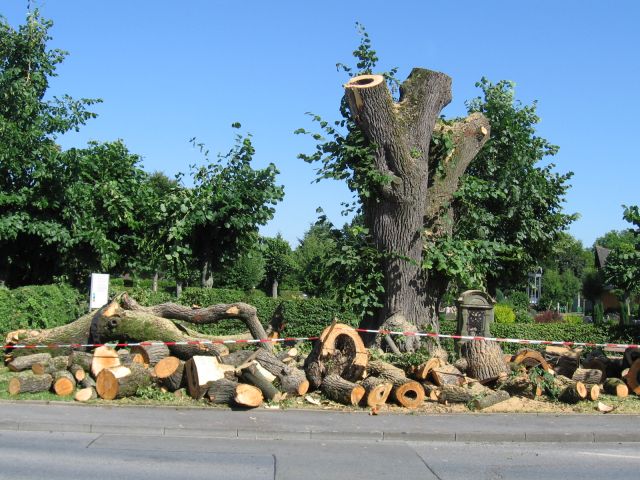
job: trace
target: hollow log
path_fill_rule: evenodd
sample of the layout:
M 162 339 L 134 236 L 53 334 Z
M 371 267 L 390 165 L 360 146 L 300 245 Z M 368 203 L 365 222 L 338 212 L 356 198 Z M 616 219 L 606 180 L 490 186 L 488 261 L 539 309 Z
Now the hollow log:
M 559 401 L 570 404 L 575 404 L 582 400 L 586 399 L 588 394 L 586 386 L 580 381 L 567 385 L 558 397 Z
M 325 376 L 321 385 L 321 391 L 331 400 L 347 405 L 358 405 L 364 396 L 365 394 L 365 390 L 362 386 L 346 380 L 335 374 L 330 374 Z
M 577 368 L 572 376 L 572 380 L 581 382 L 587 384 L 600 384 L 604 379 L 604 371 L 597 369 L 589 369 Z
M 436 357 L 431 358 L 414 369 L 413 370 L 411 376 L 417 380 L 424 380 L 428 378 L 432 370 L 441 366 L 443 363 L 440 358 Z
M 130 396 L 134 396 L 139 388 L 151 385 L 151 377 L 149 371 L 138 364 L 132 363 L 129 367 L 121 366 L 106 368 L 100 371 L 96 379 L 96 390 L 99 397 L 106 400 L 111 400 Z
M 374 376 L 369 376 L 360 383 L 365 390 L 365 394 L 362 400 L 362 402 L 371 408 L 375 408 L 385 404 L 391 392 L 393 385 L 389 382 Z
M 16 395 L 20 393 L 34 393 L 46 391 L 50 389 L 53 382 L 53 378 L 50 374 L 36 375 L 29 371 L 24 371 L 12 377 L 9 381 L 8 390 L 11 395 Z
M 194 356 L 186 362 L 184 367 L 186 372 L 186 382 L 190 396 L 196 399 L 201 399 L 208 388 L 208 382 L 216 381 L 225 377 L 224 370 L 220 365 L 218 361 L 215 357 L 203 356 Z
M 622 398 L 627 397 L 629 392 L 629 388 L 624 381 L 618 378 L 609 378 L 604 382 L 603 387 L 605 393 L 616 396 Z
M 528 349 L 523 349 L 518 352 L 514 357 L 512 361 L 516 364 L 523 365 L 528 369 L 533 368 L 539 366 L 545 371 L 549 373 L 555 373 L 553 369 L 549 363 L 545 360 L 541 353 L 536 350 Z
M 95 388 L 91 387 L 86 387 L 88 388 L 83 388 L 77 391 L 73 399 L 80 402 L 85 402 L 96 399 L 97 395 Z
M 208 400 L 215 404 L 232 404 L 236 393 L 236 388 L 239 382 L 224 378 L 209 383 L 206 393 L 204 395 Z
M 359 334 L 350 326 L 338 323 L 334 323 L 323 331 L 319 340 L 315 342 L 313 349 L 305 361 L 304 367 L 312 388 L 318 388 L 326 375 L 334 374 L 352 382 L 359 380 L 363 377 L 368 361 L 368 353 Z
M 45 363 L 49 361 L 52 357 L 49 353 L 36 353 L 38 354 L 25 355 L 14 358 L 11 362 L 7 365 L 10 371 L 14 372 L 18 372 L 27 370 L 31 370 L 33 365 L 37 363 Z
M 57 357 L 53 357 L 43 362 L 39 362 L 35 363 L 31 366 L 33 373 L 37 375 L 41 375 L 47 373 L 52 375 L 59 371 L 67 369 L 69 365 L 69 356 L 59 356 Z
M 497 390 L 485 396 L 480 398 L 476 398 L 472 401 L 472 405 L 474 409 L 481 410 L 489 407 L 509 399 L 510 397 L 509 393 L 503 390 Z
M 279 360 L 272 352 L 261 349 L 258 349 L 255 359 L 263 368 L 278 378 L 280 385 L 280 389 L 285 393 L 297 395 L 304 395 L 309 389 L 310 384 L 304 371 L 297 368 L 297 366 L 290 364 L 286 364 Z
M 53 376 L 53 389 L 55 393 L 59 396 L 66 396 L 70 395 L 74 392 L 76 384 L 76 380 L 71 373 L 65 370 L 56 372 Z
M 240 380 L 245 383 L 252 385 L 260 389 L 264 398 L 269 401 L 280 402 L 285 396 L 284 394 L 274 387 L 272 383 L 262 375 L 256 365 L 250 365 L 241 370 Z
M 234 404 L 245 407 L 254 408 L 260 406 L 263 401 L 263 396 L 261 391 L 259 388 L 252 385 L 242 383 L 238 383 L 235 389 L 235 393 L 233 398 Z
M 481 340 L 474 340 L 462 344 L 462 353 L 467 362 L 467 375 L 481 382 L 496 380 L 507 375 L 509 370 L 504 360 L 504 355 L 500 346 L 497 342 Z
M 390 397 L 401 406 L 412 409 L 418 407 L 423 403 L 425 396 L 425 391 L 421 384 L 415 381 L 406 378 L 406 381 L 400 385 L 395 385 L 392 389 Z
M 162 359 L 155 365 L 154 369 L 155 377 L 159 380 L 161 385 L 171 392 L 178 390 L 186 385 L 186 377 L 184 374 L 184 366 L 185 362 L 173 356 L 169 356 Z

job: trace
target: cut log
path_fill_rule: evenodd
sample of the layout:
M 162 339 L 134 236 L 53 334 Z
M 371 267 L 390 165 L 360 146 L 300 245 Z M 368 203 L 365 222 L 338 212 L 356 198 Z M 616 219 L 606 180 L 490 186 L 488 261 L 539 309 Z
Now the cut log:
M 235 389 L 235 394 L 233 399 L 234 403 L 240 406 L 252 408 L 260 406 L 263 401 L 263 396 L 261 390 L 255 386 L 242 383 L 238 383 Z
M 513 363 L 524 365 L 528 369 L 533 368 L 539 366 L 545 371 L 549 373 L 555 373 L 553 369 L 549 363 L 545 360 L 541 353 L 535 350 L 529 349 L 523 349 L 516 354 L 513 359 Z
M 585 384 L 585 388 L 587 389 L 587 399 L 593 401 L 594 401 L 598 400 L 600 393 L 601 390 L 599 385 L 597 384 Z
M 619 397 L 623 398 L 628 396 L 629 391 L 628 387 L 623 380 L 616 378 L 609 378 L 604 382 L 603 386 L 605 393 Z
M 438 401 L 441 403 L 468 403 L 473 400 L 473 396 L 469 390 L 469 389 L 464 387 L 453 384 L 446 384 L 441 387 L 439 396 Z
M 472 405 L 474 409 L 481 410 L 489 407 L 504 401 L 508 400 L 510 397 L 509 393 L 503 390 L 497 390 L 486 396 L 481 398 L 477 398 L 472 401 Z
M 95 380 L 89 375 L 86 375 L 84 379 L 79 383 L 81 387 L 85 388 L 94 387 L 95 389 L 96 384 Z
M 97 379 L 99 373 L 105 368 L 110 368 L 120 366 L 120 357 L 114 348 L 107 346 L 102 346 L 94 349 L 91 366 L 91 372 L 93 377 Z
M 150 341 L 148 342 L 143 342 L 142 344 L 131 347 L 130 352 L 131 356 L 140 355 L 145 366 L 153 367 L 161 360 L 169 356 L 170 354 L 169 347 L 163 343 L 155 341 Z
M 75 395 L 73 399 L 79 402 L 86 402 L 97 398 L 97 394 L 95 388 L 91 387 L 88 387 L 78 390 Z
M 376 408 L 385 404 L 391 392 L 393 385 L 389 382 L 374 376 L 370 376 L 361 381 L 361 385 L 365 390 L 365 394 L 362 400 L 364 404 L 371 408 Z
M 603 370 L 595 369 L 589 369 L 577 368 L 572 377 L 571 376 L 572 380 L 581 382 L 587 384 L 598 384 L 602 383 L 604 374 Z
M 433 383 L 427 381 L 423 381 L 422 384 L 427 399 L 433 401 L 438 401 L 440 394 L 440 387 L 435 386 Z
M 81 366 L 77 365 L 71 365 L 69 368 L 70 373 L 71 373 L 76 381 L 77 382 L 82 382 L 87 375 L 85 371 Z
M 273 384 L 261 374 L 256 365 L 251 365 L 246 367 L 241 371 L 240 380 L 245 383 L 252 385 L 260 389 L 264 398 L 269 401 L 279 402 L 284 399 L 285 395 L 273 386 Z
M 77 365 L 81 367 L 85 371 L 90 373 L 91 369 L 93 354 L 91 353 L 79 351 L 72 351 L 69 355 L 69 365 Z
M 37 375 L 41 375 L 47 373 L 52 375 L 59 371 L 67 369 L 69 365 L 69 356 L 59 356 L 57 357 L 53 357 L 43 362 L 34 363 L 31 368 L 33 373 Z
M 225 377 L 224 373 L 224 369 L 220 367 L 218 360 L 214 357 L 206 356 L 195 356 L 188 360 L 185 364 L 187 386 L 190 396 L 196 399 L 201 399 L 208 388 L 208 382 L 219 380 Z
M 31 370 L 33 365 L 37 363 L 45 363 L 49 361 L 52 357 L 49 353 L 39 353 L 37 354 L 25 355 L 14 358 L 8 365 L 9 370 L 15 372 L 20 372 L 26 370 Z
M 532 382 L 528 375 L 521 375 L 511 376 L 503 380 L 498 382 L 498 388 L 506 391 L 512 396 L 522 396 L 528 398 L 535 398 L 543 393 L 539 384 Z
M 50 389 L 53 382 L 52 376 L 48 374 L 40 375 L 35 375 L 30 371 L 26 371 L 12 377 L 9 381 L 8 390 L 11 395 L 16 395 L 20 393 L 34 393 L 46 391 Z
M 403 384 L 408 380 L 403 370 L 389 363 L 379 360 L 369 361 L 367 369 L 370 374 L 390 382 L 395 386 L 399 386 Z
M 586 399 L 588 394 L 587 389 L 583 383 L 578 381 L 565 387 L 563 391 L 559 394 L 558 400 L 565 403 L 573 404 L 577 403 L 582 400 Z
M 53 389 L 55 393 L 59 396 L 66 396 L 70 395 L 75 391 L 76 381 L 72 374 L 67 371 L 57 371 L 53 376 L 54 379 L 53 384 Z
M 453 363 L 453 366 L 459 370 L 462 374 L 466 374 L 466 372 L 468 367 L 467 360 L 463 357 L 462 357 L 458 359 Z
M 312 388 L 318 388 L 326 375 L 334 374 L 352 382 L 362 379 L 368 362 L 368 353 L 358 332 L 347 324 L 334 323 L 323 331 L 319 339 L 315 344 L 313 349 L 305 361 L 304 367 Z
M 481 340 L 477 340 L 467 342 L 462 344 L 462 353 L 468 364 L 467 375 L 481 382 L 496 380 L 507 375 L 509 370 L 504 360 L 504 355 L 500 346 L 497 342 Z
M 633 362 L 625 378 L 628 386 L 631 391 L 633 391 L 636 395 L 640 395 L 640 359 L 638 359 Z
M 283 392 L 300 396 L 306 394 L 309 389 L 310 384 L 306 377 L 305 372 L 297 368 L 297 366 L 290 364 L 286 364 L 281 361 L 272 353 L 262 349 L 258 349 L 255 359 L 263 368 L 278 378 L 280 384 L 280 388 Z
M 216 381 L 210 382 L 206 392 L 204 395 L 210 402 L 217 404 L 232 404 L 236 393 L 236 388 L 239 382 L 224 378 Z
M 185 362 L 173 356 L 169 356 L 162 359 L 155 365 L 154 369 L 155 377 L 159 380 L 161 385 L 171 392 L 178 390 L 186 385 L 186 378 L 184 374 L 184 366 Z
M 325 376 L 321 385 L 321 391 L 331 400 L 347 405 L 358 405 L 364 396 L 365 394 L 365 390 L 362 386 L 346 380 L 335 374 L 330 374 Z
M 436 357 L 431 358 L 414 369 L 411 376 L 417 380 L 424 380 L 428 378 L 432 370 L 441 366 L 443 363 L 440 358 Z
M 98 375 L 96 381 L 96 390 L 101 399 L 110 400 L 132 396 L 134 396 L 139 388 L 151 385 L 151 377 L 149 371 L 141 366 L 133 363 L 128 367 L 120 366 L 102 369 Z
M 394 385 L 391 395 L 392 399 L 401 406 L 413 409 L 419 407 L 424 402 L 425 392 L 421 384 L 415 381 L 407 379 L 402 385 Z
M 562 346 L 546 346 L 544 356 L 545 359 L 558 375 L 562 375 L 570 378 L 579 366 L 581 350 L 575 350 Z
M 447 365 L 442 365 L 431 370 L 430 375 L 434 383 L 439 386 L 448 385 L 462 385 L 464 382 L 464 376 L 457 368 L 452 365 L 445 364 Z

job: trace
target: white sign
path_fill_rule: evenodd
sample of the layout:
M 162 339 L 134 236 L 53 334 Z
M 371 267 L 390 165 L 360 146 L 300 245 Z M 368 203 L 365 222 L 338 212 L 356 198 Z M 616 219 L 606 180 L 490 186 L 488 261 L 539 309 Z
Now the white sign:
M 108 303 L 109 281 L 109 274 L 105 274 L 91 273 L 90 300 L 89 309 L 95 309 L 101 307 Z

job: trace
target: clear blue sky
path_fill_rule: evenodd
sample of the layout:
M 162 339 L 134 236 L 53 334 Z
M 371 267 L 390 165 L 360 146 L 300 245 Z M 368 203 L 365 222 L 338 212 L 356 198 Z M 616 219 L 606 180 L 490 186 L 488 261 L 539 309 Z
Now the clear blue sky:
M 505 79 L 516 81 L 518 98 L 527 104 L 537 98 L 542 119 L 538 133 L 562 148 L 554 160 L 559 172 L 575 171 L 565 211 L 582 215 L 569 231 L 587 246 L 608 230 L 626 228 L 620 205 L 640 203 L 637 139 L 640 129 L 640 1 L 541 0 L 532 1 L 405 1 L 398 5 L 372 0 L 306 2 L 294 1 L 42 0 L 31 2 L 54 22 L 52 46 L 70 51 L 50 89 L 53 94 L 103 98 L 104 103 L 94 109 L 100 115 L 79 132 L 60 139 L 63 147 L 82 146 L 89 140 L 107 141 L 122 138 L 132 152 L 142 155 L 146 170 L 161 170 L 171 176 L 202 159 L 187 142 L 194 135 L 213 151 L 227 151 L 233 142 L 232 122 L 239 121 L 254 137 L 257 165 L 273 162 L 280 168 L 279 182 L 285 185 L 285 201 L 277 206 L 276 216 L 261 233 L 269 236 L 281 232 L 294 246 L 317 216 L 316 207 L 322 207 L 334 223 L 341 226 L 340 203 L 352 197 L 344 185 L 338 182 L 312 183 L 315 169 L 295 157 L 300 152 L 312 152 L 312 140 L 293 135 L 295 128 L 312 126 L 304 112 L 312 111 L 328 119 L 335 119 L 345 77 L 334 68 L 337 61 L 348 62 L 358 41 L 354 22 L 364 23 L 381 58 L 380 68 L 398 66 L 401 79 L 416 65 L 442 71 L 453 77 L 454 101 L 443 113 L 451 116 L 464 114 L 464 101 L 479 94 L 473 84 L 483 76 L 493 81 Z M 15 26 L 24 22 L 27 0 L 0 0 L 0 12 Z

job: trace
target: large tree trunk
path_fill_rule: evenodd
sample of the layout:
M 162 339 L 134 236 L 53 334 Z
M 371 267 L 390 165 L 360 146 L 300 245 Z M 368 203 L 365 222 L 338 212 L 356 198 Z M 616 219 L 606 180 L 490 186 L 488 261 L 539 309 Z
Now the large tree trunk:
M 400 101 L 395 103 L 383 77 L 379 75 L 362 75 L 351 79 L 345 86 L 346 96 L 353 119 L 375 149 L 374 169 L 390 181 L 370 186 L 377 193 L 363 203 L 366 224 L 372 236 L 375 246 L 383 255 L 382 265 L 384 276 L 384 304 L 377 317 L 362 324 L 367 328 L 380 328 L 385 320 L 397 314 L 402 314 L 412 326 L 431 324 L 437 331 L 438 319 L 426 272 L 421 266 L 425 239 L 424 233 L 425 219 L 429 215 L 440 218 L 441 210 L 447 208 L 457 187 L 459 178 L 488 136 L 489 123 L 482 115 L 476 114 L 465 120 L 443 128 L 453 141 L 455 148 L 443 162 L 442 173 L 432 180 L 428 177 L 433 165 L 429 165 L 429 154 L 431 139 L 439 113 L 451 100 L 451 78 L 441 73 L 423 69 L 414 69 L 401 87 Z M 367 344 L 372 343 L 373 339 L 367 338 Z

